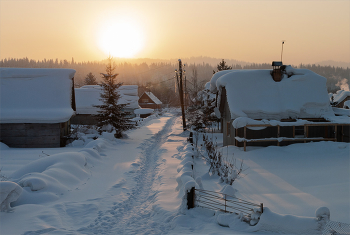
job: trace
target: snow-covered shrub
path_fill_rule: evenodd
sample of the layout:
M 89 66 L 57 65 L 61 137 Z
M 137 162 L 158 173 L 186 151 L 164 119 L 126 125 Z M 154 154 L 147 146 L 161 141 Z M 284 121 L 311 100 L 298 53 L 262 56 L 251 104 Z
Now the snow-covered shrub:
M 2 212 L 6 212 L 11 210 L 10 203 L 16 201 L 19 197 L 21 194 L 23 190 L 19 185 L 13 182 L 7 181 L 1 181 L 0 184 L 0 211 Z
M 242 159 L 239 165 L 236 164 L 236 160 L 235 158 L 229 159 L 228 157 L 224 158 L 223 158 L 222 154 L 219 150 L 216 141 L 214 144 L 213 140 L 206 135 L 203 135 L 203 140 L 205 149 L 207 153 L 207 162 L 210 164 L 209 173 L 213 174 L 217 174 L 221 178 L 222 182 L 224 182 L 230 185 L 232 185 L 235 180 L 238 179 L 243 171 L 243 161 Z

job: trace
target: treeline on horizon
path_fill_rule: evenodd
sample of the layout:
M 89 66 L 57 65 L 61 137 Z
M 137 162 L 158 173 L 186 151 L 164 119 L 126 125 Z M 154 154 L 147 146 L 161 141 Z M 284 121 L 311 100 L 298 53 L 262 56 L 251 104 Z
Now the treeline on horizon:
M 144 62 L 141 59 L 128 62 L 115 60 L 115 68 L 114 72 L 120 74 L 117 78 L 119 82 L 123 82 L 124 85 L 139 85 L 139 94 L 146 90 L 151 91 L 164 103 L 168 104 L 172 104 L 176 90 L 175 79 L 175 69 L 179 69 L 177 59 L 173 62 L 149 59 Z M 106 61 L 99 61 L 75 62 L 73 58 L 69 61 L 65 60 L 52 59 L 36 60 L 25 58 L 10 58 L 0 60 L 0 67 L 31 68 L 68 68 L 76 70 L 75 79 L 75 86 L 79 87 L 84 85 L 85 77 L 91 72 L 95 77 L 98 82 L 102 81 L 102 77 L 99 73 L 104 73 L 106 68 Z M 187 71 L 185 73 L 188 83 L 187 85 L 189 90 L 203 90 L 206 82 L 210 81 L 214 71 L 218 71 L 216 66 L 205 62 L 199 63 L 191 63 L 193 60 L 189 58 L 189 62 L 182 60 L 183 64 L 187 65 L 183 68 Z M 350 76 L 350 68 L 304 64 L 300 64 L 296 66 L 291 65 L 296 68 L 305 68 L 327 78 L 327 87 L 328 91 L 333 93 L 340 89 L 340 82 L 349 84 Z M 232 69 L 272 69 L 271 63 L 264 63 L 260 64 L 256 63 L 249 63 L 233 60 L 227 60 L 227 65 L 232 67 Z M 196 84 L 197 88 L 190 87 Z M 221 62 L 218 58 L 217 65 Z

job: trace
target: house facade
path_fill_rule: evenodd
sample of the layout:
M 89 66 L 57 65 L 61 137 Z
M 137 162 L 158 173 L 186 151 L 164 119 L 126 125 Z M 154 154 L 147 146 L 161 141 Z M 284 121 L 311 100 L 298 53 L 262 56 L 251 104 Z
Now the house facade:
M 336 117 L 330 105 L 326 87 L 326 79 L 306 69 L 295 69 L 289 66 L 280 66 L 280 72 L 273 72 L 269 70 L 237 70 L 225 71 L 222 75 L 218 74 L 212 75 L 215 82 L 211 81 L 211 91 L 217 92 L 218 96 L 217 105 L 220 111 L 222 122 L 223 142 L 224 146 L 229 145 L 233 145 L 246 148 L 248 146 L 286 145 L 292 143 L 315 141 L 349 141 L 349 117 Z M 274 79 L 274 74 L 278 75 L 278 79 Z
M 7 68 L 0 68 L 0 103 L 0 141 L 11 147 L 22 148 L 42 148 L 61 147 L 65 146 L 66 138 L 70 130 L 70 120 L 75 112 L 74 78 L 75 70 L 69 69 L 41 69 Z
M 162 103 L 152 92 L 145 92 L 140 96 L 139 100 L 139 104 L 141 108 L 159 109 L 161 109 Z

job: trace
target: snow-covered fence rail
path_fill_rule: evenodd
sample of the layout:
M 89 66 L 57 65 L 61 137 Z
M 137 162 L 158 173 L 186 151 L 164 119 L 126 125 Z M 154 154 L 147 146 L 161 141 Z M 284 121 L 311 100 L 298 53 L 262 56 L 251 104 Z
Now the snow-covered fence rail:
M 343 223 L 329 220 L 326 224 L 322 233 L 322 235 L 327 235 L 344 234 L 348 234 L 350 235 L 350 224 Z
M 257 212 L 263 213 L 263 203 L 259 204 L 254 203 L 229 195 L 223 193 L 206 190 L 192 188 L 192 195 L 190 192 L 188 195 L 188 205 L 192 205 L 192 202 L 194 202 L 193 206 L 197 206 L 220 211 L 227 213 L 232 213 L 241 214 L 249 221 L 252 213 Z

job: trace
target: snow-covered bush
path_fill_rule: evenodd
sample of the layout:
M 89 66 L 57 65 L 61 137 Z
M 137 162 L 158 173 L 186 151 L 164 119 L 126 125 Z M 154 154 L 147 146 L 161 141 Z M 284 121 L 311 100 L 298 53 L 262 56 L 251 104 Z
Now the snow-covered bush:
M 235 180 L 240 178 L 240 176 L 243 171 L 243 160 L 239 163 L 241 164 L 236 164 L 236 159 L 234 158 L 229 159 L 228 157 L 224 158 L 218 148 L 217 143 L 214 143 L 213 140 L 206 135 L 203 135 L 203 140 L 205 149 L 207 153 L 207 161 L 208 161 L 210 165 L 209 172 L 212 174 L 216 174 L 221 177 L 222 182 L 224 182 L 230 185 L 232 185 Z
M 13 182 L 7 181 L 1 181 L 0 184 L 0 211 L 2 212 L 6 212 L 11 210 L 10 203 L 16 201 L 19 197 L 21 194 L 23 190 L 19 185 Z

